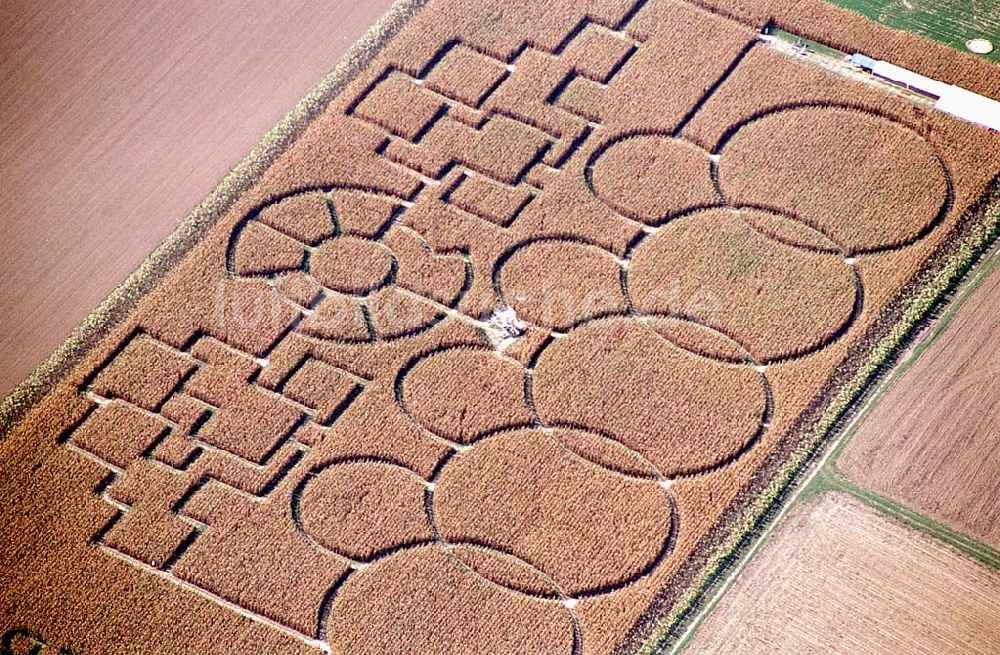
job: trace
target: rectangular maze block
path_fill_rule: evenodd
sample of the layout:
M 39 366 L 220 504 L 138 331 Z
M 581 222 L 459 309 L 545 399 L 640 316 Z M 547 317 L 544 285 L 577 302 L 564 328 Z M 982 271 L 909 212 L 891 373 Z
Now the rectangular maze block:
M 161 415 L 176 425 L 149 455 L 154 460 L 160 462 L 179 470 L 186 470 L 197 458 L 203 450 L 192 438 L 211 415 L 212 409 L 203 402 L 183 393 L 172 396 L 161 409 Z
M 222 404 L 230 390 L 244 385 L 260 371 L 260 363 L 248 354 L 240 351 L 213 337 L 201 337 L 190 349 L 191 354 L 203 364 L 199 369 L 186 383 L 184 389 L 187 394 L 214 407 Z
M 414 141 L 430 127 L 446 108 L 446 103 L 437 97 L 428 93 L 407 74 L 397 71 L 391 71 L 371 88 L 354 109 L 354 113 L 359 117 L 381 127 L 396 136 Z
M 603 122 L 603 102 L 606 86 L 582 76 L 573 73 L 560 89 L 558 94 L 551 102 L 556 106 L 589 121 L 599 123 Z
M 155 448 L 150 455 L 151 459 L 169 466 L 178 470 L 187 470 L 196 459 L 202 454 L 203 449 L 187 435 L 172 430 Z
M 507 67 L 502 61 L 476 51 L 464 44 L 456 43 L 447 45 L 423 80 L 428 88 L 477 109 L 491 92 L 505 80 L 508 74 Z
M 197 434 L 198 440 L 227 451 L 242 458 L 259 464 L 265 462 L 268 456 L 286 438 L 304 417 L 302 413 L 286 402 L 259 388 L 248 386 L 226 398 L 225 404 L 217 409 Z
M 448 173 L 454 167 L 454 161 L 447 153 L 425 147 L 426 140 L 418 146 L 401 139 L 387 139 L 380 153 L 390 161 L 432 181 L 438 181 Z M 468 127 L 452 119 L 449 115 L 438 124 L 450 122 L 457 126 Z
M 455 185 L 442 199 L 458 208 L 505 227 L 510 225 L 533 198 L 534 192 L 526 185 L 514 186 L 502 185 L 486 177 L 470 173 L 461 176 Z
M 104 405 L 100 406 L 78 427 L 70 434 L 70 442 L 118 468 L 125 468 L 154 446 L 171 428 L 164 419 L 121 400 L 114 400 Z
M 102 543 L 107 546 L 154 567 L 161 568 L 170 563 L 173 556 L 186 542 L 193 538 L 197 531 L 193 527 L 161 508 L 155 507 L 138 506 L 125 513 L 103 538 Z
M 304 449 L 294 441 L 286 441 L 272 454 L 267 458 L 266 464 L 258 465 L 250 465 L 236 456 L 220 450 L 206 450 L 191 468 L 191 479 L 209 478 L 225 486 L 252 496 L 265 497 L 282 481 L 289 471 L 303 457 Z
M 106 490 L 105 495 L 114 502 L 128 507 L 122 516 L 101 538 L 101 543 L 152 566 L 161 568 L 170 563 L 175 554 L 196 537 L 197 529 L 191 524 L 177 516 L 173 511 L 173 506 L 183 497 L 190 484 L 186 476 L 146 460 L 139 460 L 130 467 L 128 474 L 117 480 Z
M 551 145 L 551 139 L 539 130 L 534 129 L 517 120 L 504 116 L 497 116 L 492 119 L 469 141 L 448 141 L 447 145 L 462 164 L 469 168 L 507 184 L 517 184 L 526 172 Z
M 596 82 L 606 84 L 634 53 L 638 44 L 630 38 L 595 23 L 588 23 L 566 46 L 562 54 L 575 70 L 583 76 Z
M 319 360 L 309 357 L 292 375 L 280 390 L 284 395 L 316 412 L 312 419 L 323 425 L 330 425 L 353 401 L 364 389 L 363 381 L 347 372 L 329 365 Z
M 100 396 L 110 398 L 120 398 L 150 411 L 156 410 L 195 367 L 195 361 L 185 354 L 143 334 L 136 334 L 92 380 L 89 390 Z

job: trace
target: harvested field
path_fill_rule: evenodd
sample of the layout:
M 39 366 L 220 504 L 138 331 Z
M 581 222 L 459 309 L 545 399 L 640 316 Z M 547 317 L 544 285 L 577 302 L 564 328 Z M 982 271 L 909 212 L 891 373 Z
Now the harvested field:
M 1000 639 L 1000 573 L 966 557 L 932 537 L 902 526 L 850 495 L 826 492 L 793 510 L 695 633 L 684 652 L 749 654 L 850 653 L 877 655 L 883 653 L 983 655 L 995 652 Z
M 1000 550 L 1000 460 L 994 455 L 1000 445 L 1000 409 L 997 404 L 997 378 L 1000 373 L 1000 356 L 995 345 L 1000 334 L 996 309 L 1000 304 L 1000 270 L 995 269 L 963 303 L 948 324 L 905 371 L 897 377 L 861 423 L 837 461 L 838 468 L 866 488 L 891 498 Z
M 756 25 L 728 19 L 680 0 L 523 2 L 435 0 L 419 11 L 257 181 L 79 362 L 66 362 L 62 375 L 0 443 L 3 580 L 0 629 L 31 628 L 51 644 L 102 653 L 132 652 L 132 643 L 105 639 L 84 617 L 107 616 L 111 634 L 148 636 L 154 652 L 226 652 L 237 637 L 247 652 L 303 651 L 456 655 L 472 653 L 595 655 L 633 646 L 657 632 L 745 512 L 808 440 L 803 427 L 873 355 L 872 345 L 896 325 L 897 310 L 926 283 L 918 274 L 968 256 L 984 217 L 971 209 L 1000 169 L 1000 135 L 938 115 L 770 50 L 757 40 Z M 847 25 L 871 40 L 886 35 L 872 24 Z M 747 85 L 778 74 L 783 81 L 747 92 Z M 133 611 L 156 598 L 159 614 Z M 862 182 L 893 183 L 890 194 Z M 804 159 L 798 141 L 817 151 Z
M 262 4 L 254 0 L 178 3 L 168 0 L 135 3 L 124 0 L 86 0 L 69 13 L 57 4 L 13 0 L 0 4 L 0 75 L 5 89 L 0 101 L 0 275 L 8 283 L 0 302 L 0 396 L 10 393 L 158 245 L 278 120 L 292 108 L 391 4 L 391 0 L 340 1 L 292 0 Z

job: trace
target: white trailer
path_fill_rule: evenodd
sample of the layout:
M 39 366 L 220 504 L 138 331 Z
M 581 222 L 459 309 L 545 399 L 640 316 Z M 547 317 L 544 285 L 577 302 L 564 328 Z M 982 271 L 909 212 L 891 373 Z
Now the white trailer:
M 957 86 L 944 83 L 887 62 L 874 59 L 857 53 L 851 56 L 851 62 L 874 75 L 927 96 L 935 100 L 934 108 L 967 121 L 1000 131 L 1000 102 Z

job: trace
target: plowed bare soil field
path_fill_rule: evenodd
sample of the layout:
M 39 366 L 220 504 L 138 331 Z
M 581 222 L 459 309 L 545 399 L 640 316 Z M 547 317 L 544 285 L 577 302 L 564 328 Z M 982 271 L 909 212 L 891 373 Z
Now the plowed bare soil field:
M 276 121 L 280 120 L 390 4 L 392 0 L 283 0 L 265 3 L 248 0 L 179 3 L 168 0 L 89 0 L 74 4 L 72 13 L 59 3 L 0 2 L 0 274 L 6 285 L 0 301 L 0 395 L 7 395 L 171 232 Z
M 123 296 L 78 358 L 67 353 L 62 369 L 3 405 L 12 426 L 1 443 L 0 626 L 6 640 L 93 652 L 329 652 L 346 655 L 593 654 L 635 649 L 662 632 L 713 561 L 770 501 L 767 489 L 801 461 L 825 415 L 900 333 L 913 299 L 942 292 L 942 274 L 967 261 L 989 231 L 982 201 L 997 194 L 1000 136 L 786 56 L 757 39 L 766 19 L 734 2 L 708 9 L 678 0 L 563 0 L 555 3 L 433 0 L 414 14 L 350 80 L 325 85 L 329 105 L 244 193 L 220 188 L 219 210 L 171 243 L 169 256 L 149 263 L 149 291 Z M 974 88 L 1000 89 L 1000 71 L 941 46 L 892 33 L 823 3 L 764 3 L 784 28 L 881 53 L 909 43 L 897 62 Z
M 892 384 L 859 427 L 838 459 L 838 467 L 861 485 L 1000 549 L 1000 460 L 995 454 L 1000 443 L 1000 408 L 996 404 L 997 380 L 1000 375 L 1000 353 L 997 348 L 1000 326 L 996 309 L 1000 304 L 1000 271 L 995 269 L 977 290 L 965 300 L 946 328 Z
M 964 555 L 929 536 L 901 525 L 854 497 L 830 491 L 795 508 L 699 628 L 684 652 L 749 654 L 850 653 L 873 655 L 886 653 L 980 655 L 994 653 L 1000 640 L 1000 573 Z

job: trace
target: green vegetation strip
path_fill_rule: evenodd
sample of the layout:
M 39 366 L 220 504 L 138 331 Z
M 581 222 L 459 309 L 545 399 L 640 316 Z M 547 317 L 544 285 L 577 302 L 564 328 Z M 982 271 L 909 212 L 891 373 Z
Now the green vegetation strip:
M 834 4 L 859 13 L 886 26 L 920 35 L 945 44 L 967 53 L 966 41 L 975 38 L 986 38 L 994 44 L 993 52 L 985 55 L 976 55 L 1000 64 L 1000 3 L 995 0 L 829 0 Z

